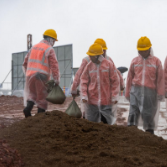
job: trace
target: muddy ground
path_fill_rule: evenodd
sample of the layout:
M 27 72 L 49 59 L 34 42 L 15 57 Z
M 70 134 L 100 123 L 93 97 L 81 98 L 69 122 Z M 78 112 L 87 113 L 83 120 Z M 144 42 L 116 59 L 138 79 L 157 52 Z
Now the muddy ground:
M 9 142 L 11 147 L 17 149 L 21 156 L 21 160 L 24 164 L 24 167 L 99 167 L 135 167 L 133 166 L 142 167 L 167 167 L 167 141 L 162 139 L 162 138 L 140 130 L 134 127 L 118 126 L 116 125 L 112 126 L 101 123 L 95 123 L 82 119 L 71 117 L 60 111 L 55 110 L 55 111 L 37 114 L 33 117 L 29 117 L 28 119 L 24 119 L 1 131 L 0 138 L 4 138 Z
M 22 120 L 24 117 L 23 112 L 22 112 L 24 108 L 23 103 L 23 99 L 22 97 L 10 96 L 0 96 L 0 128 L 3 128 L 7 127 L 15 122 Z M 126 126 L 127 125 L 127 121 L 129 110 L 129 104 L 125 99 L 123 96 L 121 96 L 118 104 L 117 119 L 116 124 L 118 125 L 122 125 Z M 167 118 L 166 105 L 164 101 L 163 103 L 161 103 L 158 127 L 156 132 L 155 133 L 156 135 L 161 136 L 165 139 L 167 139 Z M 65 104 L 59 105 L 57 105 L 49 103 L 48 110 L 46 111 L 59 110 L 64 112 L 65 111 L 72 100 L 72 97 L 68 97 L 64 103 Z M 32 113 L 32 115 L 35 115 L 37 111 L 37 109 L 38 108 L 34 107 Z M 80 98 L 78 97 L 77 96 L 76 101 L 80 108 Z
M 23 119 L 24 119 L 23 110 L 24 108 L 23 103 L 23 99 L 22 97 L 10 96 L 0 96 L 0 128 L 4 128 L 7 127 L 15 122 L 19 121 Z M 48 111 L 57 110 L 63 111 L 64 112 L 67 108 L 71 102 L 72 101 L 72 97 L 68 97 L 64 103 L 65 104 L 59 105 L 57 105 L 49 103 L 47 112 Z M 128 110 L 125 108 L 119 108 L 118 111 L 118 116 L 117 123 L 122 125 L 126 125 L 126 118 L 124 118 L 122 117 L 123 113 L 124 112 Z M 34 106 L 33 110 L 32 111 L 32 115 L 35 115 L 37 112 L 37 107 Z M 75 99 L 79 107 L 80 107 L 80 98 L 78 97 Z
M 167 167 L 167 142 L 160 137 L 156 136 L 161 136 L 166 139 L 167 116 L 165 103 L 161 104 L 159 119 L 159 125 L 155 136 L 137 129 L 133 127 L 131 128 L 126 127 L 129 107 L 128 102 L 121 98 L 118 105 L 117 125 L 112 126 L 101 123 L 93 123 L 83 119 L 72 118 L 62 112 L 64 112 L 72 100 L 72 98 L 68 97 L 63 105 L 55 105 L 49 103 L 48 112 L 36 115 L 37 109 L 35 106 L 32 112 L 33 117 L 24 120 L 23 109 L 23 99 L 19 97 L 9 96 L 0 96 L 0 167 L 46 167 L 74 167 L 101 166 L 110 167 L 135 166 L 148 167 L 152 166 L 159 167 Z M 75 99 L 80 107 L 80 101 L 79 97 Z

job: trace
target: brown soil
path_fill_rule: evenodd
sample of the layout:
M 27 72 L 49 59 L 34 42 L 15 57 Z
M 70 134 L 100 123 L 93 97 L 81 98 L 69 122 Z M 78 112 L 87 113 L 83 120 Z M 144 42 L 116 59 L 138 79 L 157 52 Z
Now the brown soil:
M 23 163 L 21 162 L 21 158 L 17 151 L 14 149 L 10 148 L 6 142 L 7 141 L 1 140 L 0 141 L 0 167 L 23 167 Z
M 106 125 L 102 123 L 95 123 L 82 119 L 73 118 L 60 111 L 55 111 L 37 114 L 33 117 L 28 118 L 15 123 L 11 126 L 7 128 L 1 129 L 0 137 L 7 139 L 11 146 L 19 151 L 22 157 L 26 167 L 98 167 L 132 167 L 136 166 L 145 167 L 167 167 L 167 142 L 161 138 L 139 130 L 134 127 L 128 127 L 113 125 L 115 126 Z
M 23 103 L 23 99 L 22 97 L 10 96 L 6 96 L 2 95 L 1 97 L 0 95 L 0 128 L 4 128 L 9 126 L 13 124 L 13 123 L 21 120 L 24 119 L 23 109 L 24 109 Z M 59 110 L 63 111 L 63 112 L 67 109 L 68 105 L 72 102 L 72 97 L 67 97 L 64 103 L 60 105 L 61 104 L 56 104 L 48 103 L 48 111 Z M 32 115 L 35 115 L 37 112 L 37 108 L 38 107 L 34 106 L 32 111 Z M 80 107 L 80 98 L 78 97 L 77 96 L 76 101 Z

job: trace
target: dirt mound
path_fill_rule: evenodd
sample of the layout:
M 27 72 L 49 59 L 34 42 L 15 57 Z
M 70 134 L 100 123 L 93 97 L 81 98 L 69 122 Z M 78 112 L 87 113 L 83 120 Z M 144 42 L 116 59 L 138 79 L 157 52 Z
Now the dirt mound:
M 114 126 L 106 125 L 102 123 L 93 123 L 83 119 L 79 119 L 71 117 L 60 111 L 52 111 L 54 112 L 49 112 L 38 114 L 33 117 L 15 123 L 11 126 L 2 130 L 0 133 L 0 137 L 8 140 L 12 147 L 16 148 L 20 152 L 26 167 L 98 167 L 132 167 L 136 166 L 147 167 L 167 167 L 167 142 L 161 138 L 139 130 L 134 127 Z
M 10 148 L 6 142 L 7 141 L 1 140 L 0 141 L 0 167 L 21 167 L 23 166 L 23 162 L 22 164 L 20 156 L 18 153 L 15 149 Z

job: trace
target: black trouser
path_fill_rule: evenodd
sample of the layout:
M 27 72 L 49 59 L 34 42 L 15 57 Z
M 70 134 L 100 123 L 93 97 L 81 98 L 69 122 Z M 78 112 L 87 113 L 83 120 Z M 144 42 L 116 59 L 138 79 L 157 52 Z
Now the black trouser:
M 34 104 L 35 103 L 31 101 L 27 101 L 27 105 L 23 111 L 26 119 L 27 117 L 31 116 L 31 112 L 33 108 Z M 39 108 L 38 108 L 38 113 L 46 112 L 44 111 L 46 110 Z
M 105 117 L 101 114 L 101 121 L 105 124 L 107 124 L 107 121 Z
M 46 112 L 44 111 L 46 110 L 39 108 L 38 108 L 38 113 Z
M 150 129 L 148 129 L 144 131 L 151 133 L 152 134 L 154 134 L 154 130 Z

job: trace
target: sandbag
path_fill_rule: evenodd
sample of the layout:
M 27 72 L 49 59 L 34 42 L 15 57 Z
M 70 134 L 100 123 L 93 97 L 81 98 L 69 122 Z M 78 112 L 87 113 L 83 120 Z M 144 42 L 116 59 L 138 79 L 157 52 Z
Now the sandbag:
M 74 99 L 73 100 L 70 104 L 66 111 L 64 112 L 70 116 L 76 117 L 77 118 L 81 118 L 82 116 L 82 115 L 81 111 Z
M 49 88 L 49 93 L 47 97 L 46 96 L 46 100 L 54 104 L 63 104 L 66 98 L 65 94 L 64 93 L 60 87 L 59 85 L 55 85 L 53 86 L 51 87 L 53 88 Z

